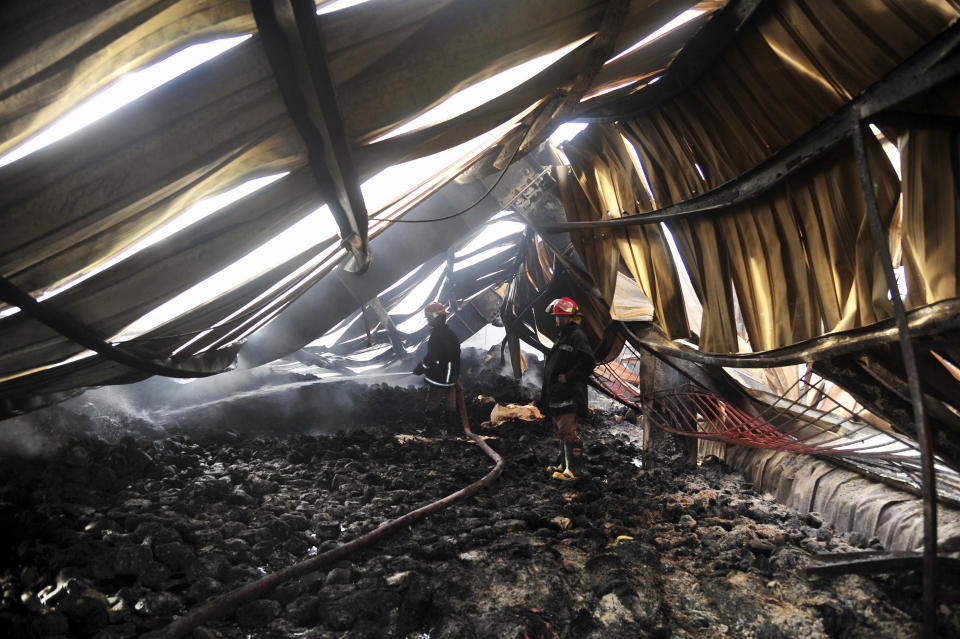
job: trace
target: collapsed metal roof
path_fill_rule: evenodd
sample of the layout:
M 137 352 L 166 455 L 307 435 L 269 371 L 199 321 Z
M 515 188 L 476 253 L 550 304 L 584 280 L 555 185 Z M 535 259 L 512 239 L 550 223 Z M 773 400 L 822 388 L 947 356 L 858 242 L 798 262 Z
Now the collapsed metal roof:
M 786 390 L 807 364 L 842 386 L 879 388 L 888 413 L 909 413 L 908 373 L 896 342 L 894 299 L 885 280 L 884 247 L 903 275 L 918 372 L 939 424 L 934 430 L 942 454 L 956 463 L 955 353 L 948 344 L 956 318 L 956 143 L 953 125 L 958 5 L 954 1 L 813 3 L 794 0 L 581 2 L 367 2 L 337 10 L 336 2 L 209 2 L 72 3 L 67 7 L 5 6 L 3 12 L 0 174 L 3 213 L 0 390 L 6 415 L 20 413 L 86 387 L 135 381 L 151 375 L 202 376 L 284 357 L 341 326 L 340 352 L 389 343 L 384 360 L 401 358 L 423 340 L 423 330 L 404 333 L 395 327 L 414 313 L 390 311 L 421 277 L 446 263 L 432 296 L 458 307 L 463 337 L 505 312 L 514 334 L 539 343 L 551 330 L 519 317 L 555 280 L 587 297 L 595 341 L 620 323 L 617 280 L 638 286 L 653 320 L 641 341 L 657 351 L 708 365 L 797 368 L 766 379 L 774 392 Z M 64 116 L 90 110 L 104 92 L 193 51 L 188 71 L 159 79 L 136 99 L 56 140 Z M 385 169 L 456 149 L 371 213 L 360 185 Z M 455 251 L 503 210 L 529 226 L 475 264 L 458 268 Z M 552 55 L 504 91 L 447 117 L 430 114 L 461 90 Z M 591 125 L 557 150 L 544 140 L 564 121 Z M 609 360 L 626 338 L 621 332 L 602 353 Z M 882 228 L 870 230 L 873 209 Z
M 155 374 L 186 377 L 214 374 L 240 364 L 261 363 L 287 354 L 321 335 L 426 259 L 444 252 L 500 209 L 526 175 L 515 167 L 498 180 L 499 190 L 468 210 L 470 197 L 482 198 L 498 152 L 522 158 L 555 128 L 557 99 L 579 81 L 577 92 L 659 73 L 682 44 L 681 32 L 623 58 L 598 75 L 603 60 L 639 39 L 694 3 L 516 3 L 480 6 L 467 2 L 370 2 L 317 16 L 311 3 L 213 2 L 73 3 L 66 7 L 4 6 L 0 24 L 3 31 L 0 167 L 5 232 L 2 240 L 3 312 L 0 386 L 7 414 L 20 412 L 82 387 L 128 382 Z M 451 119 L 399 135 L 384 137 L 466 87 L 530 60 L 573 46 L 572 51 L 504 94 Z M 50 144 L 64 116 L 90 110 L 100 95 L 154 65 L 192 52 L 206 61 L 177 76 L 172 73 L 134 101 Z M 422 175 L 415 188 L 369 217 L 360 184 L 387 168 L 471 142 L 441 169 Z M 335 224 L 304 225 L 310 241 L 257 258 L 256 250 L 324 206 Z M 195 290 L 245 257 L 258 262 L 243 275 L 208 291 Z M 391 223 L 395 218 L 429 220 L 454 215 L 448 220 L 416 225 Z M 213 212 L 196 213 L 198 205 L 225 197 Z M 307 325 L 294 330 L 298 309 L 306 307 Z M 198 43 L 216 41 L 215 51 L 196 52 Z M 523 130 L 526 147 L 517 150 L 514 137 Z
M 592 312 L 588 326 L 609 360 L 626 338 L 619 321 L 643 319 L 646 347 L 705 365 L 789 367 L 765 379 L 776 394 L 812 369 L 843 386 L 881 388 L 882 414 L 909 414 L 908 374 L 896 344 L 895 311 L 885 278 L 883 246 L 903 276 L 920 377 L 937 416 L 940 452 L 956 463 L 955 352 L 946 344 L 956 321 L 956 154 L 953 126 L 957 2 L 812 3 L 793 0 L 475 3 L 469 2 L 367 2 L 337 10 L 340 2 L 210 2 L 72 4 L 68 7 L 3 7 L 0 173 L 3 213 L 0 390 L 7 416 L 91 386 L 133 382 L 151 375 L 202 376 L 285 357 L 340 327 L 337 353 L 384 345 L 378 362 L 401 360 L 426 337 L 422 326 L 405 333 L 396 326 L 416 313 L 396 306 L 421 278 L 446 263 L 430 297 L 453 304 L 463 339 L 503 313 L 513 335 L 540 344 L 552 329 L 523 316 L 548 290 L 575 289 Z M 498 212 L 528 225 L 465 268 L 455 254 Z M 120 107 L 103 105 L 102 95 L 179 58 L 186 60 Z M 536 63 L 498 92 L 443 116 L 434 113 L 452 97 Z M 418 158 L 436 160 L 395 193 L 372 179 Z M 564 121 L 591 124 L 560 150 L 544 140 Z M 621 308 L 627 285 L 640 289 L 641 316 Z M 57 130 L 80 111 L 90 124 L 57 140 Z M 871 206 L 883 228 L 871 234 Z
M 404 360 L 426 337 L 406 299 L 429 276 L 425 297 L 452 305 L 456 329 L 463 339 L 491 321 L 503 323 L 511 340 L 543 346 L 552 332 L 542 308 L 555 293 L 575 294 L 588 311 L 586 325 L 605 363 L 621 358 L 624 344 L 652 351 L 749 416 L 759 387 L 775 399 L 844 394 L 877 427 L 919 441 L 929 469 L 935 452 L 945 468 L 960 463 L 957 260 L 960 166 L 956 117 L 960 3 L 950 0 L 837 1 L 793 0 L 530 0 L 372 0 L 358 4 L 294 0 L 86 1 L 67 3 L 5 3 L 0 10 L 0 276 L 0 394 L 3 416 L 17 415 L 93 386 L 128 383 L 154 375 L 195 378 L 295 355 L 337 367 L 336 357 L 364 351 L 371 366 Z M 560 123 L 589 123 L 579 135 L 558 147 L 547 140 Z M 417 177 L 391 192 L 385 172 L 402 166 Z M 520 224 L 470 243 L 486 226 L 507 220 Z M 484 98 L 439 115 L 470 88 Z M 120 89 L 137 98 L 121 106 L 109 101 Z M 615 383 L 629 388 L 629 371 Z M 301 350 L 320 339 L 324 349 Z

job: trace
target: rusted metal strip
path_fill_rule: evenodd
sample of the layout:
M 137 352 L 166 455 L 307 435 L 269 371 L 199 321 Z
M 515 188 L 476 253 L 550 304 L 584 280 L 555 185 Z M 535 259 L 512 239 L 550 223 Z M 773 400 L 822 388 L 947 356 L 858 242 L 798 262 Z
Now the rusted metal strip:
M 708 353 L 679 345 L 669 340 L 653 325 L 634 323 L 628 329 L 645 348 L 658 353 L 707 366 L 721 366 L 733 368 L 766 368 L 813 362 L 830 359 L 892 343 L 900 339 L 895 319 L 888 319 L 869 326 L 810 339 L 783 348 L 746 354 L 730 354 Z M 914 339 L 960 329 L 960 300 L 950 299 L 914 309 L 907 313 L 910 332 Z
M 815 555 L 813 562 L 804 568 L 805 575 L 871 574 L 894 572 L 922 569 L 923 553 L 904 551 L 867 551 L 863 552 Z M 940 555 L 937 559 L 946 570 L 955 574 L 960 570 L 960 559 Z
M 589 58 L 573 80 L 569 90 L 560 95 L 555 108 L 550 108 L 540 113 L 531 126 L 530 131 L 520 148 L 519 153 L 524 155 L 541 144 L 553 131 L 561 123 L 568 119 L 592 85 L 593 80 L 613 53 L 616 39 L 624 23 L 630 4 L 630 0 L 608 0 L 599 28 L 593 39 Z
M 853 121 L 853 133 L 852 138 L 856 162 L 867 207 L 867 219 L 874 245 L 882 265 L 894 311 L 903 363 L 907 376 L 917 437 L 921 449 L 922 475 L 921 489 L 924 507 L 923 616 L 923 637 L 931 639 L 936 635 L 937 548 L 937 497 L 932 436 L 929 422 L 926 418 L 920 378 L 905 310 L 901 299 L 888 244 L 888 237 L 880 217 L 864 141 L 864 125 L 859 118 Z

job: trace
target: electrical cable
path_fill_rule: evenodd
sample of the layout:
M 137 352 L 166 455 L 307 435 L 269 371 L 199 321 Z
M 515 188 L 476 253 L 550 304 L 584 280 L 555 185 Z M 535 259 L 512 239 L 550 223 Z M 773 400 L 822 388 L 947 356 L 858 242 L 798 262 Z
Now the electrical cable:
M 458 212 L 450 215 L 441 217 L 421 220 L 411 220 L 400 218 L 387 218 L 369 217 L 368 220 L 373 221 L 382 221 L 394 223 L 430 223 L 448 220 L 458 217 L 466 213 L 478 205 L 489 196 L 492 192 L 499 184 L 514 161 L 517 155 L 532 127 L 532 123 L 528 124 L 515 149 L 494 183 L 490 186 L 484 194 L 472 204 Z M 470 167 L 466 167 L 451 179 L 455 179 Z

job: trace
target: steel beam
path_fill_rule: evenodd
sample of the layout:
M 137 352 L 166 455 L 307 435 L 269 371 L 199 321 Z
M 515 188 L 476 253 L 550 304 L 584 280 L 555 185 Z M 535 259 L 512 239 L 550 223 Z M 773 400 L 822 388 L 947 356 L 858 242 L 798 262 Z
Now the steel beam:
M 376 316 L 380 324 L 386 332 L 390 340 L 394 354 L 399 359 L 404 359 L 407 355 L 404 342 L 398 330 L 378 297 L 375 296 L 367 302 L 367 306 Z
M 903 301 L 900 296 L 888 243 L 888 236 L 879 212 L 864 141 L 864 125 L 859 121 L 854 121 L 852 139 L 861 186 L 866 203 L 868 224 L 876 251 L 881 262 L 894 312 L 903 362 L 909 387 L 916 434 L 921 450 L 922 474 L 921 489 L 924 507 L 923 616 L 923 636 L 932 639 L 935 635 L 936 620 L 937 562 L 937 500 L 932 433 L 925 409 L 919 373 Z
M 708 366 L 722 366 L 734 368 L 764 368 L 814 362 L 848 355 L 895 342 L 899 334 L 895 319 L 888 319 L 866 327 L 821 336 L 778 349 L 744 354 L 721 354 L 704 352 L 669 341 L 654 325 L 647 323 L 634 323 L 631 328 L 646 346 L 657 352 Z M 960 300 L 950 299 L 915 309 L 906 314 L 910 333 L 914 338 L 936 335 L 960 329 Z
M 899 128 L 952 131 L 960 131 L 960 116 L 907 111 L 892 109 L 872 117 L 871 122 L 879 126 L 891 126 Z
M 817 555 L 813 558 L 814 562 L 804 568 L 805 575 L 873 574 L 922 569 L 923 553 L 904 551 L 866 551 L 864 552 L 825 554 Z M 954 574 L 960 571 L 960 560 L 946 556 L 940 556 L 936 558 L 946 569 Z
M 570 89 L 562 94 L 556 107 L 540 113 L 527 134 L 519 150 L 521 156 L 540 145 L 556 128 L 561 123 L 568 119 L 576 110 L 582 99 L 593 84 L 593 80 L 613 54 L 616 41 L 626 17 L 630 4 L 629 0 L 608 0 L 597 32 L 592 41 L 589 57 L 583 66 L 577 73 L 571 84 Z
M 368 268 L 371 260 L 367 232 L 367 213 L 336 96 L 336 91 L 326 60 L 326 50 L 317 22 L 314 2 L 310 0 L 250 0 L 262 42 L 289 114 L 306 146 L 309 160 L 318 188 L 339 226 L 343 245 L 353 255 L 353 262 L 347 267 L 348 271 L 362 273 Z
M 99 354 L 106 359 L 152 375 L 160 375 L 179 378 L 191 378 L 204 377 L 224 372 L 232 367 L 234 357 L 233 352 L 218 351 L 209 353 L 204 356 L 195 356 L 182 362 L 176 362 L 168 358 L 161 360 L 143 358 L 107 341 L 87 326 L 62 313 L 36 301 L 32 296 L 21 290 L 5 278 L 0 277 L 0 300 L 18 308 L 23 312 L 76 343 Z

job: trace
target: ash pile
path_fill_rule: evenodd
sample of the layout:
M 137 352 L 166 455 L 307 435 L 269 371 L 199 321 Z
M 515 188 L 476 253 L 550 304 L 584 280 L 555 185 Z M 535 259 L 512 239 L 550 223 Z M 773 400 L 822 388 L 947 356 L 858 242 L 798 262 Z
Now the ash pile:
M 546 470 L 557 444 L 547 421 L 488 422 L 494 404 L 526 404 L 537 391 L 502 374 L 497 360 L 466 359 L 463 380 L 471 425 L 507 460 L 502 476 L 489 488 L 331 567 L 283 584 L 223 618 L 209 622 L 192 632 L 195 638 L 412 638 L 799 637 L 916 637 L 920 629 L 920 585 L 917 575 L 807 577 L 803 570 L 814 554 L 877 547 L 877 541 L 836 534 L 814 514 L 801 516 L 753 490 L 716 460 L 692 468 L 675 459 L 661 459 L 655 469 L 643 469 L 636 428 L 610 407 L 598 409 L 585 433 L 588 475 L 573 482 L 554 481 Z M 422 387 L 313 382 L 291 377 L 252 401 L 245 393 L 190 411 L 169 413 L 165 423 L 118 417 L 96 419 L 58 406 L 38 413 L 29 424 L 36 446 L 5 455 L 0 466 L 0 636 L 13 638 L 92 637 L 106 639 L 137 637 L 158 629 L 212 598 L 342 544 L 476 481 L 492 464 L 470 440 L 424 432 Z M 957 609 L 940 606 L 940 636 L 960 637 Z

